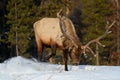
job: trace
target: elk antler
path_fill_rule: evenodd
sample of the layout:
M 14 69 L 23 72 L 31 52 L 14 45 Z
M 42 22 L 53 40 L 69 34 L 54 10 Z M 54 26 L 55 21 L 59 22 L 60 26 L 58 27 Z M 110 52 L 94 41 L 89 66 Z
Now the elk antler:
M 65 30 L 66 27 L 64 21 L 65 17 L 59 14 L 63 11 L 62 10 L 61 8 L 60 10 L 57 14 L 57 16 L 59 19 L 60 27 L 61 31 L 65 37 L 71 41 L 72 45 L 70 45 L 72 49 L 73 45 L 77 48 L 78 47 L 76 43 L 75 44 L 74 40 L 70 35 L 66 34 L 66 28 Z
M 67 34 L 66 35 L 65 25 L 63 21 L 62 22 L 61 18 L 59 18 L 60 20 L 60 27 L 63 34 L 66 38 L 70 40 L 72 44 L 71 47 L 72 48 L 73 44 L 77 49 L 78 47 L 76 43 L 75 43 L 73 38 Z
M 104 47 L 106 46 L 101 43 L 100 44 L 100 40 L 113 31 L 110 31 L 110 28 L 114 25 L 116 21 L 114 20 L 110 26 L 108 26 L 106 30 L 103 35 L 102 35 L 97 38 L 90 41 L 85 45 L 81 47 L 83 49 L 83 53 L 87 52 L 86 51 L 87 48 L 95 57 L 93 50 L 89 47 L 89 45 L 93 43 L 97 43 L 99 45 L 103 47 Z

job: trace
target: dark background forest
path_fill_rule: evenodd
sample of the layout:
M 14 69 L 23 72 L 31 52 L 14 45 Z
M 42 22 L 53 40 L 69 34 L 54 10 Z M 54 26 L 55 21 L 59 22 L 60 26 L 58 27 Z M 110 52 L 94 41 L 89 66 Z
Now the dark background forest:
M 94 57 L 91 53 L 87 53 L 86 65 L 87 64 L 110 65 L 120 65 L 120 0 L 0 0 L 0 62 L 2 62 L 7 59 L 16 56 L 23 56 L 27 58 L 31 58 L 32 57 L 37 58 L 37 48 L 35 40 L 33 26 L 34 22 L 43 18 L 44 17 L 56 17 L 57 12 L 62 8 L 64 8 L 68 7 L 70 11 L 70 14 L 66 16 L 69 17 L 72 21 L 75 27 L 77 34 L 79 37 L 81 44 L 85 44 L 89 41 L 98 37 L 104 33 L 105 31 L 106 25 L 107 25 L 111 24 L 113 20 L 117 20 L 116 21 L 115 25 L 111 28 L 112 33 L 108 35 L 103 39 L 100 42 L 107 46 L 103 47 L 105 48 L 98 46 L 98 47 L 97 51 L 96 48 L 96 44 L 94 44 L 90 45 L 94 52 L 99 51 L 98 56 L 99 58 Z M 62 61 L 61 56 L 61 51 L 57 49 L 57 54 L 55 58 L 53 58 L 53 63 L 57 63 Z M 49 53 L 50 49 L 48 49 L 44 52 Z M 99 63 L 95 61 L 98 59 Z M 81 57 L 81 63 L 83 59 Z

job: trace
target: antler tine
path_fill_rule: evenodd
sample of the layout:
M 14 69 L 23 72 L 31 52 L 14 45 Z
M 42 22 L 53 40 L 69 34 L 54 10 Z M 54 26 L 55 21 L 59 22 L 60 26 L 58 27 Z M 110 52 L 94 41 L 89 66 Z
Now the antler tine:
M 91 52 L 94 57 L 96 56 L 93 50 L 89 47 L 86 48 Z
M 57 12 L 57 17 L 60 18 L 62 16 L 60 14 L 62 13 L 63 9 L 60 9 L 58 13 Z
M 110 31 L 109 30 L 116 22 L 116 20 L 114 20 L 110 26 L 108 26 L 106 31 Z
M 105 47 L 105 44 L 104 46 L 101 42 L 100 44 L 100 41 L 99 41 L 96 43 L 103 47 Z
M 93 50 L 88 46 L 82 46 L 83 52 L 84 55 L 86 53 L 86 49 L 87 49 L 91 52 L 94 57 L 96 56 Z

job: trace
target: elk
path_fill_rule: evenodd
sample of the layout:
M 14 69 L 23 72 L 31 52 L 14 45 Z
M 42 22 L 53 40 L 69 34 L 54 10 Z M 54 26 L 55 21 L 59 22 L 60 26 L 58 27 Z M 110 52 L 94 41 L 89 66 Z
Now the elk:
M 89 50 L 94 56 L 94 53 L 90 47 L 88 46 L 93 43 L 97 43 L 102 46 L 104 47 L 104 45 L 103 45 L 98 41 L 103 38 L 108 34 L 111 33 L 110 28 L 114 25 L 116 21 L 112 21 L 114 22 L 109 26 L 107 28 L 104 34 L 101 36 L 88 42 L 86 45 L 83 45 L 81 44 L 79 39 L 77 35 L 73 24 L 71 20 L 68 18 L 62 15 L 62 8 L 57 14 L 57 18 L 47 18 L 47 17 L 40 20 L 34 23 L 34 31 L 37 45 L 38 51 L 38 55 L 41 62 L 42 60 L 42 56 L 43 48 L 46 46 L 50 46 L 52 50 L 52 51 L 51 55 L 47 56 L 47 59 L 52 58 L 50 57 L 55 56 L 56 52 L 56 48 L 58 48 L 62 50 L 63 52 L 63 58 L 65 66 L 65 71 L 68 71 L 67 61 L 68 59 L 68 54 L 72 59 L 74 64 L 79 64 L 79 57 L 80 53 L 81 53 L 85 54 L 86 50 Z
M 68 71 L 67 63 L 68 57 L 69 54 L 72 59 L 74 64 L 79 64 L 79 56 L 81 49 L 81 45 L 78 37 L 75 31 L 72 21 L 66 17 L 61 14 L 62 12 L 62 10 L 60 10 L 57 15 L 59 17 L 55 18 L 44 18 L 34 23 L 34 31 L 37 45 L 38 51 L 38 55 L 41 62 L 42 60 L 41 61 L 42 57 L 42 54 L 44 46 L 50 46 L 52 50 L 52 51 L 51 55 L 47 56 L 47 60 L 48 59 L 55 55 L 56 53 L 56 48 L 58 48 L 62 50 L 63 52 L 63 58 L 65 66 L 65 71 Z

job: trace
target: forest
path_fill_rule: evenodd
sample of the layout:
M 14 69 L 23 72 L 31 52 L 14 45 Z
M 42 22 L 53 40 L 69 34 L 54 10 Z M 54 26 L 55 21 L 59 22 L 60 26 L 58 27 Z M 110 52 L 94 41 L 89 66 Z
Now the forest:
M 102 65 L 120 65 L 120 0 L 0 0 L 0 62 L 2 62 L 7 59 L 16 56 L 23 56 L 27 58 L 31 58 L 32 57 L 36 58 L 38 57 L 37 52 L 37 48 L 34 34 L 33 25 L 35 22 L 45 17 L 57 17 L 56 15 L 58 11 L 62 8 L 69 8 L 69 14 L 65 16 L 71 19 L 75 27 L 76 32 L 80 40 L 80 41 L 83 45 L 88 43 L 90 41 L 102 35 L 105 31 L 108 25 L 112 24 L 112 23 L 115 19 L 116 23 L 111 27 L 110 31 L 113 31 L 104 38 L 100 40 L 101 43 L 105 45 L 105 47 L 100 46 L 95 43 L 90 45 L 91 48 L 96 55 L 96 57 L 95 57 L 89 52 L 86 53 L 87 55 L 85 62 L 81 55 L 81 64 Z M 61 63 L 62 61 L 62 57 L 61 52 L 58 48 L 57 53 L 57 55 L 52 59 L 52 63 Z M 51 53 L 49 48 L 48 48 L 43 52 L 47 54 Z

